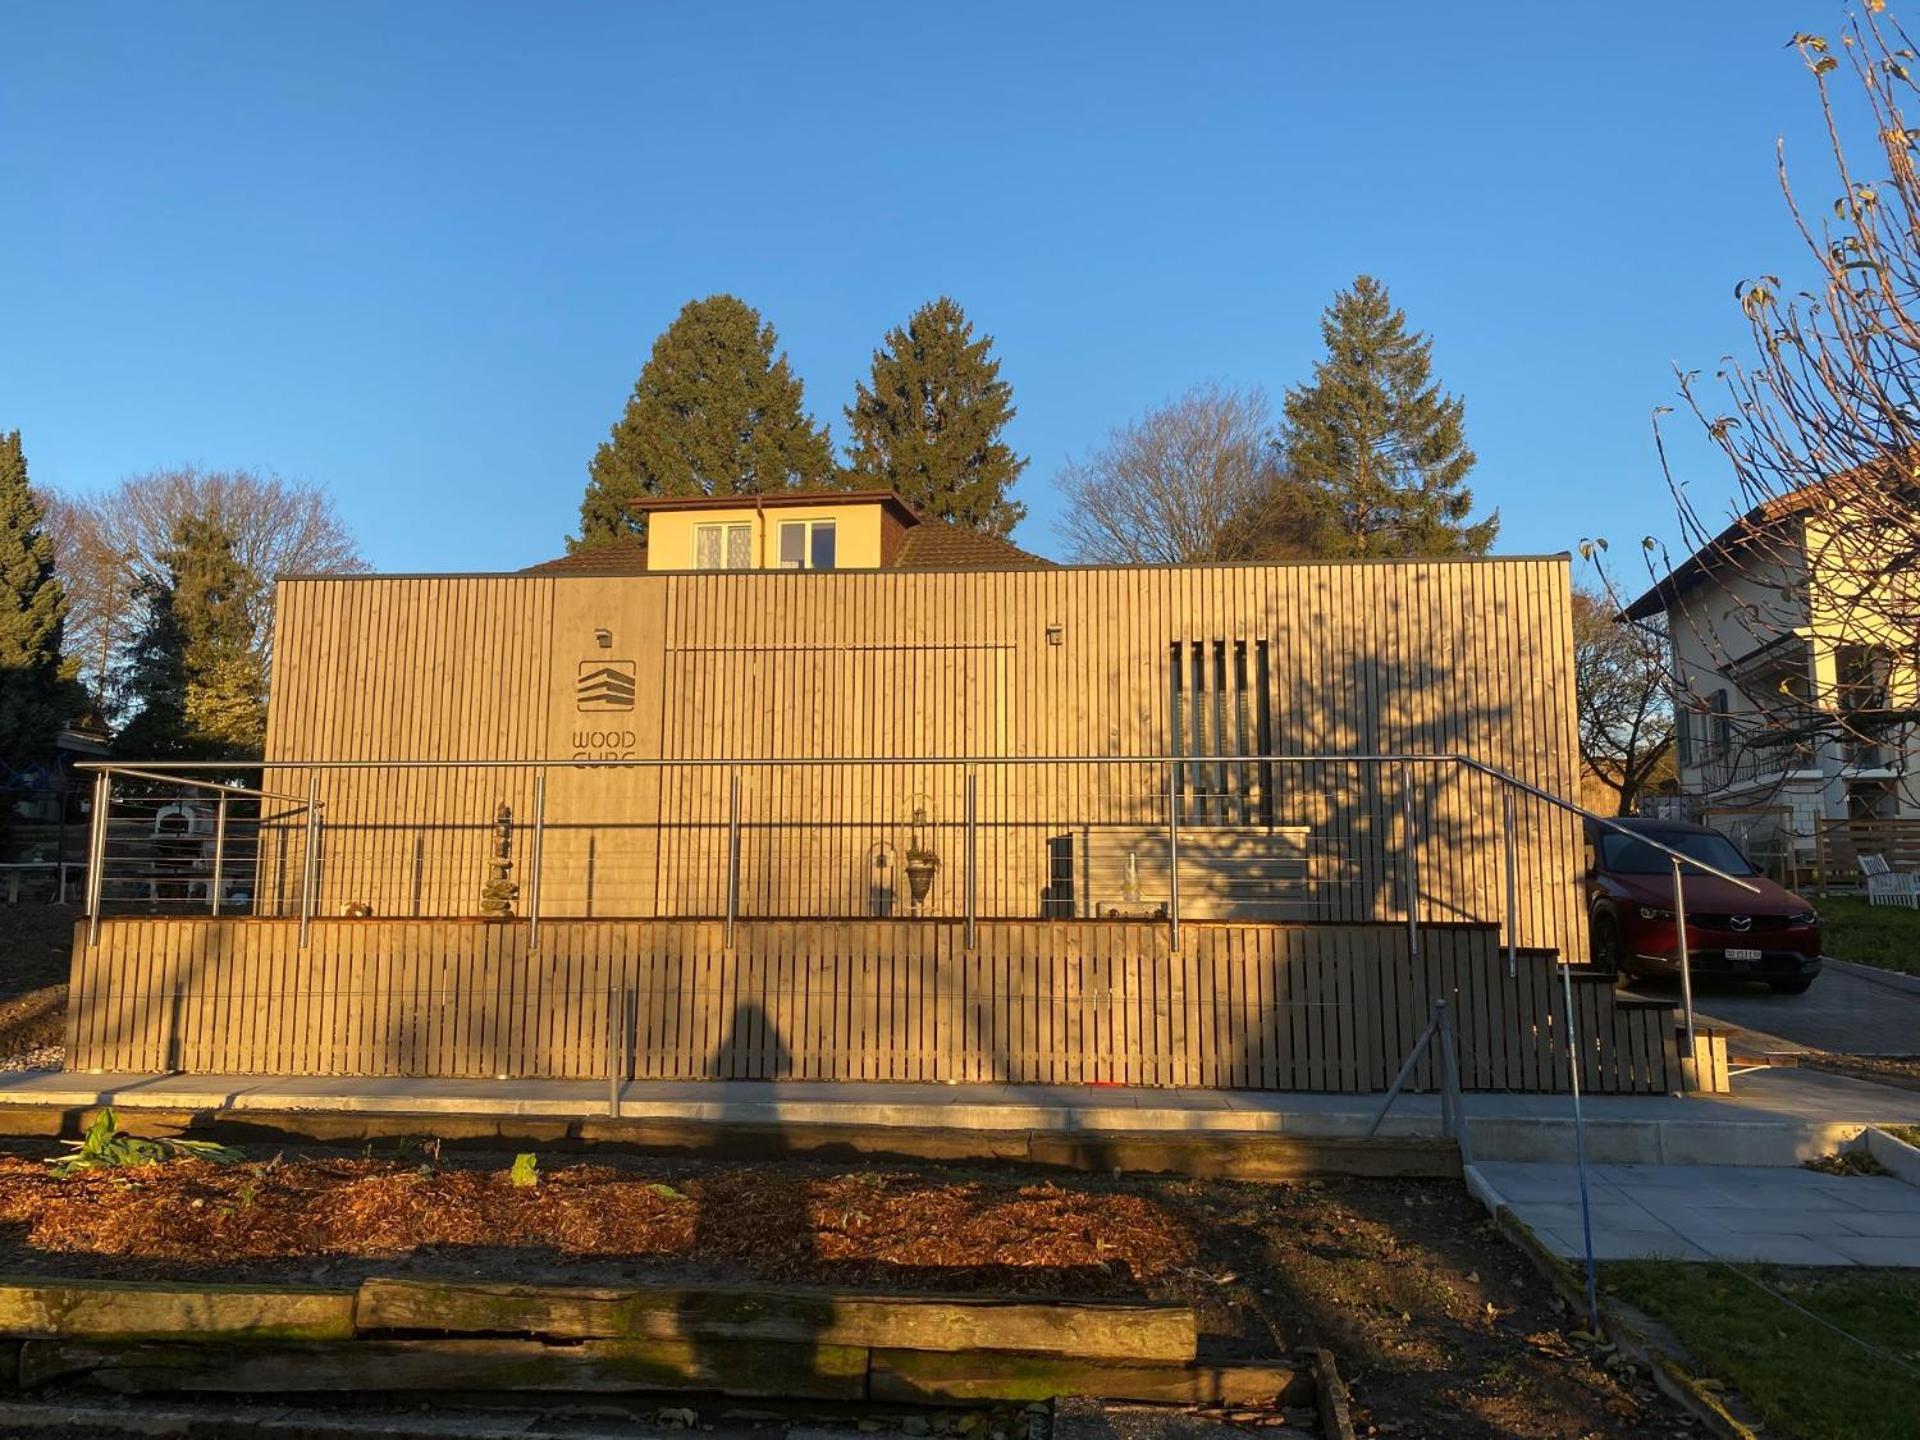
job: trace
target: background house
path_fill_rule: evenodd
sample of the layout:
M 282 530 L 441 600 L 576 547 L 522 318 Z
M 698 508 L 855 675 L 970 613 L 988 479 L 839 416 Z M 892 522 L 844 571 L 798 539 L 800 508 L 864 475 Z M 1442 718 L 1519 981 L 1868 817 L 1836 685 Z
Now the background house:
M 1625 609 L 1629 623 L 1664 615 L 1672 645 L 1679 783 L 1692 813 L 1746 842 L 1756 859 L 1799 874 L 1823 868 L 1852 869 L 1854 841 L 1877 823 L 1920 820 L 1920 789 L 1907 762 L 1915 732 L 1916 638 L 1903 606 L 1876 600 L 1905 584 L 1849 523 L 1846 489 L 1828 486 L 1800 490 L 1736 520 Z M 1869 847 L 1891 847 L 1891 838 L 1876 838 Z M 1897 835 L 1897 826 L 1873 832 L 1879 837 Z

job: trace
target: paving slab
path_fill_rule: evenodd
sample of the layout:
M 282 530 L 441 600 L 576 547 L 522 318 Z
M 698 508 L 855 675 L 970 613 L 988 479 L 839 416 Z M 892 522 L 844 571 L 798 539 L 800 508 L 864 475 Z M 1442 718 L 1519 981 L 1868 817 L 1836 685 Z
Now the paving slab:
M 1920 1189 L 1885 1176 L 1840 1176 L 1778 1167 L 1597 1165 L 1589 1169 L 1589 1216 L 1596 1259 L 1666 1258 L 1818 1266 L 1869 1265 L 1920 1269 Z M 1468 1189 L 1496 1215 L 1506 1213 L 1527 1226 L 1552 1252 L 1571 1259 L 1583 1254 L 1577 1170 L 1571 1165 L 1490 1161 L 1467 1166 Z

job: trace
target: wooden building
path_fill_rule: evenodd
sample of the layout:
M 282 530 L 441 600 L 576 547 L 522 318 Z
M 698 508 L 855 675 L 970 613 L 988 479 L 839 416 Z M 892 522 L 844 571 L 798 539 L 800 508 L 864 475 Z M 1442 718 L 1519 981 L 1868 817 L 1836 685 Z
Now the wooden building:
M 1572 798 L 1578 787 L 1567 557 L 1136 567 L 1058 567 L 996 540 L 922 519 L 885 492 L 655 502 L 648 534 L 512 574 L 293 578 L 280 582 L 268 744 L 270 802 L 243 913 L 99 917 L 77 937 L 67 1046 L 76 1068 L 362 1075 L 870 1079 L 1380 1090 L 1409 1056 L 1437 998 L 1449 1001 L 1468 1089 L 1564 1090 L 1575 1040 L 1588 1089 L 1667 1092 L 1683 1074 L 1669 1007 L 1618 996 L 1602 976 L 1559 977 L 1555 961 L 1585 954 L 1577 821 L 1527 788 Z M 1438 1083 L 1430 1055 L 1411 1072 L 1417 1086 Z
M 1388 764 L 1308 757 L 1467 755 L 1559 796 L 1578 793 L 1566 557 L 1393 562 L 1070 568 L 917 516 L 885 492 L 653 502 L 649 545 L 628 541 L 513 575 L 293 578 L 280 584 L 268 755 L 285 761 L 527 763 L 516 769 L 359 769 L 280 772 L 282 790 L 316 782 L 326 818 L 316 914 L 477 915 L 504 805 L 516 882 L 529 882 L 538 761 L 666 761 L 624 769 L 548 765 L 541 814 L 540 913 L 553 918 L 722 916 L 784 917 L 960 916 L 970 884 L 979 916 L 1048 918 L 1162 914 L 1171 902 L 1170 849 L 1179 846 L 1181 914 L 1192 919 L 1377 920 L 1405 918 L 1410 890 L 1422 920 L 1500 922 L 1504 909 L 1503 786 L 1450 763 Z M 1516 810 L 1521 944 L 1577 955 L 1583 947 L 1574 820 L 1524 797 Z M 262 900 L 292 914 L 302 878 L 294 840 L 265 852 Z M 938 876 L 915 908 L 901 872 L 912 849 L 936 856 Z M 1216 756 L 1206 764 L 1139 763 L 1129 757 Z

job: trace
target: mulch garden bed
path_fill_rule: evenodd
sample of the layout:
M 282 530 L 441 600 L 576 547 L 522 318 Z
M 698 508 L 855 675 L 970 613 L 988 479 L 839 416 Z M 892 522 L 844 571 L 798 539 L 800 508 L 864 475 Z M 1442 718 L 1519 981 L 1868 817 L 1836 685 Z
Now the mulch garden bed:
M 1578 1323 L 1456 1183 L 1333 1179 L 1282 1185 L 886 1165 L 854 1170 L 797 1160 L 747 1164 L 626 1157 L 578 1164 L 551 1159 L 532 1189 L 508 1184 L 510 1156 L 249 1151 L 247 1162 L 222 1167 L 197 1160 L 54 1177 L 41 1150 L 19 1144 L 0 1154 L 0 1273 L 142 1278 L 269 1279 L 348 1283 L 373 1273 L 572 1283 L 722 1279 L 906 1290 L 1182 1300 L 1195 1306 L 1207 1351 L 1225 1357 L 1317 1344 L 1330 1346 L 1355 1395 L 1359 1433 L 1416 1437 L 1613 1437 L 1692 1433 L 1645 1381 L 1568 1337 Z

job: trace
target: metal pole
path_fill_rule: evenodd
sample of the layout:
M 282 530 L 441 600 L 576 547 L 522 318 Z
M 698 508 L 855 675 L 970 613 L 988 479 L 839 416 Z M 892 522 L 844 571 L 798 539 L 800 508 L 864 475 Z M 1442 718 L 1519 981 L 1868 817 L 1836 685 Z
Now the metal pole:
M 966 869 L 965 876 L 966 948 L 970 952 L 976 949 L 976 931 L 977 777 L 970 768 L 965 777 Z
M 111 778 L 109 772 L 102 770 L 96 774 L 87 881 L 88 948 L 97 945 L 107 846 L 108 815 L 111 803 Z
M 1507 957 L 1510 978 L 1517 978 L 1517 947 L 1518 893 L 1515 814 L 1516 804 L 1513 790 L 1503 788 L 1504 851 L 1506 896 Z
M 220 913 L 225 863 L 225 854 L 228 811 L 228 797 L 222 795 L 217 803 L 216 822 L 210 891 L 210 914 L 217 917 Z
M 740 773 L 736 770 L 730 774 L 729 799 L 728 862 L 725 947 L 729 952 L 734 949 L 738 907 L 741 848 L 740 823 Z
M 1685 1034 L 1687 1042 L 1689 1061 L 1693 1054 L 1695 1027 L 1690 968 L 1690 949 L 1687 931 L 1688 924 L 1684 893 L 1681 862 L 1676 858 L 1671 862 L 1674 918 L 1678 940 Z
M 305 853 L 303 860 L 299 948 L 307 948 L 313 911 L 318 837 L 318 819 L 317 776 L 309 779 L 305 821 Z
M 1454 1134 L 1463 1164 L 1472 1164 L 1472 1150 L 1464 1108 L 1464 1100 L 1460 1075 L 1456 1032 L 1446 1009 L 1446 1001 L 1439 1001 L 1440 1019 L 1439 1041 L 1444 1055 L 1444 1077 L 1450 1099 Z
M 608 988 L 608 1059 L 609 1077 L 608 1110 L 610 1118 L 619 1118 L 621 1078 L 623 1063 L 626 999 L 624 987 L 617 988 L 610 984 Z
M 1406 923 L 1410 959 L 1417 961 L 1420 957 L 1420 946 L 1418 929 L 1418 880 L 1414 850 L 1415 840 L 1415 812 L 1410 771 L 1401 766 L 1403 825 L 1403 868 L 1406 897 Z
M 1175 776 L 1178 766 L 1170 766 L 1168 788 L 1169 890 L 1170 949 L 1173 954 L 1179 954 L 1180 948 L 1179 873 L 1177 787 Z
M 1432 1043 L 1435 1033 L 1436 1021 L 1431 1018 L 1409 1051 L 1387 1092 L 1384 1100 L 1364 1138 L 1373 1138 L 1412 1072 L 1421 1055 Z
M 1598 1336 L 1600 1332 L 1597 1305 L 1597 1280 L 1593 1248 L 1589 1198 L 1584 1159 L 1584 1131 L 1581 1101 L 1579 1044 L 1575 1023 L 1570 970 L 1564 960 L 1560 967 L 1563 987 L 1575 1128 L 1577 1177 L 1580 1194 L 1585 1270 L 1585 1283 L 1589 1333 Z
M 529 932 L 529 954 L 538 954 L 544 841 L 544 817 L 547 783 L 547 772 L 543 766 L 536 771 L 535 782 L 532 851 L 530 859 Z

